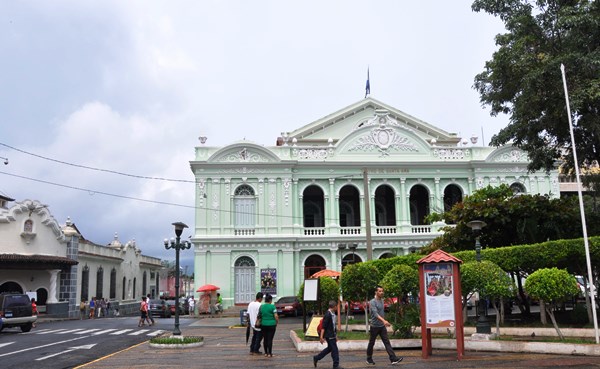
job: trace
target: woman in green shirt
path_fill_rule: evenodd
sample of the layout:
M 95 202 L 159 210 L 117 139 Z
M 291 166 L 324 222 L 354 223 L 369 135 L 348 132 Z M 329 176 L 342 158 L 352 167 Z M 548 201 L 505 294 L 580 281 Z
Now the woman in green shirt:
M 264 339 L 265 357 L 273 357 L 272 350 L 272 346 L 273 340 L 278 322 L 278 316 L 277 311 L 275 306 L 272 302 L 273 297 L 269 293 L 265 297 L 265 302 L 260 308 L 259 312 L 262 317 L 262 324 L 261 328 Z

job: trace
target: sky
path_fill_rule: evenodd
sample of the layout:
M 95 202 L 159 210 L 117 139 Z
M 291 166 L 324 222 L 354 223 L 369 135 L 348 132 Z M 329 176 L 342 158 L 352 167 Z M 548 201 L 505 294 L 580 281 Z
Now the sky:
M 475 75 L 482 72 L 496 49 L 494 36 L 505 31 L 501 21 L 487 14 L 471 12 L 471 1 L 352 1 L 120 1 L 6 1 L 0 2 L 0 153 L 10 164 L 0 166 L 0 194 L 22 201 L 29 199 L 48 205 L 52 215 L 63 225 L 69 216 L 87 240 L 108 245 L 116 232 L 123 243 L 133 239 L 145 255 L 174 261 L 174 250 L 164 250 L 163 239 L 175 236 L 171 223 L 181 221 L 193 228 L 194 183 L 139 178 L 135 176 L 194 180 L 189 164 L 200 136 L 207 136 L 206 146 L 223 146 L 243 139 L 273 147 L 280 133 L 292 131 L 363 99 L 368 68 L 372 97 L 460 137 L 482 136 L 485 144 L 508 122 L 507 117 L 491 117 L 472 87 Z M 182 265 L 193 265 L 193 250 L 181 251 Z M 185 230 L 182 237 L 187 238 L 193 231 Z M 93 170 L 68 164 L 101 169 Z

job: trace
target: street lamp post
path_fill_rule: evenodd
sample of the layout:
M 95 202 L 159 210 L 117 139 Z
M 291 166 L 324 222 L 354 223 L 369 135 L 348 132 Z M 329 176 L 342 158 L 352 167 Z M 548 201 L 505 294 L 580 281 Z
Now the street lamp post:
M 485 314 L 485 301 L 480 294 L 478 303 L 477 308 L 478 319 L 476 325 L 476 333 L 485 334 L 491 334 L 491 327 L 489 322 Z M 476 251 L 476 260 L 479 264 L 481 261 L 481 251 L 480 236 L 482 228 L 486 226 L 485 222 L 478 220 L 474 220 L 467 223 L 467 226 L 471 228 L 475 235 L 476 239 L 475 247 Z
M 176 254 L 175 277 L 175 323 L 174 328 L 173 335 L 181 335 L 181 332 L 179 328 L 179 281 L 180 277 L 179 256 L 180 250 L 183 250 L 191 248 L 191 243 L 187 241 L 180 243 L 180 237 L 182 233 L 184 228 L 188 228 L 188 226 L 181 222 L 171 223 L 175 228 L 176 239 L 171 238 L 170 242 L 166 238 L 164 241 L 164 245 L 166 249 L 175 249 Z

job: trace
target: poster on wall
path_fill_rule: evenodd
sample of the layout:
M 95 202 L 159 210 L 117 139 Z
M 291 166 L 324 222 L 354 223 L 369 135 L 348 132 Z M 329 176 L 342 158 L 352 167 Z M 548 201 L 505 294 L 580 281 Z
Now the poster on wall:
M 276 268 L 265 268 L 261 270 L 261 277 L 260 281 L 261 285 L 261 292 L 266 295 L 267 293 L 273 295 L 277 295 L 277 275 Z
M 453 293 L 453 271 L 452 264 L 446 263 L 424 264 L 425 284 L 424 289 L 426 301 L 426 319 L 427 327 L 454 327 L 455 323 L 454 298 Z

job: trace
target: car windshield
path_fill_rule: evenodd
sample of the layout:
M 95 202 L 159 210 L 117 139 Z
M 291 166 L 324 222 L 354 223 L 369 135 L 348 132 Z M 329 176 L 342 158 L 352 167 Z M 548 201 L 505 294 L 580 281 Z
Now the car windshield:
M 295 297 L 282 297 L 276 302 L 279 303 L 291 303 L 295 302 Z

